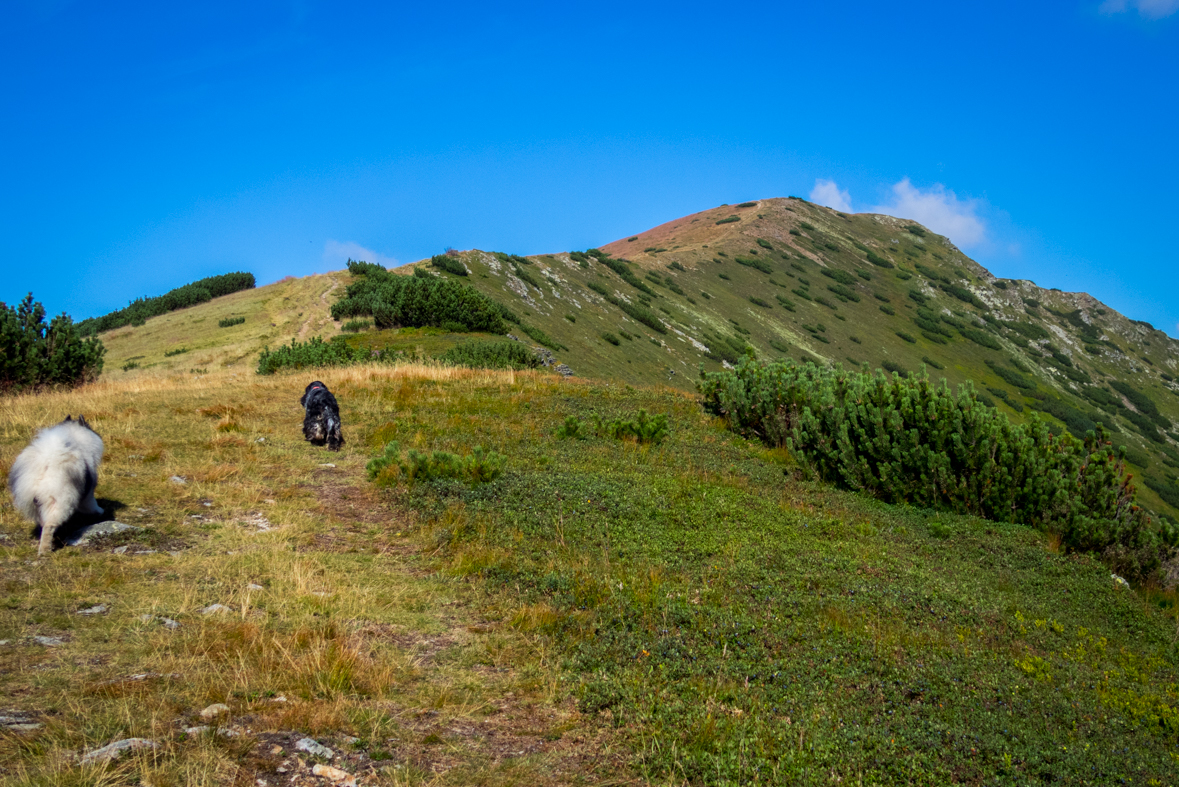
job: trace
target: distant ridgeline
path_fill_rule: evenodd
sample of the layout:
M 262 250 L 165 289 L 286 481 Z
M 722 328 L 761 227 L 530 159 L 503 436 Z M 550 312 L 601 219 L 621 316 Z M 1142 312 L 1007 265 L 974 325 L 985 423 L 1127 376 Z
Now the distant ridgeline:
M 86 319 L 77 325 L 80 335 L 92 335 L 128 325 L 143 325 L 148 318 L 158 316 L 179 309 L 206 302 L 216 297 L 254 288 L 256 284 L 254 275 L 246 272 L 234 272 L 203 279 L 174 289 L 160 296 L 136 299 L 123 309 L 99 317 Z

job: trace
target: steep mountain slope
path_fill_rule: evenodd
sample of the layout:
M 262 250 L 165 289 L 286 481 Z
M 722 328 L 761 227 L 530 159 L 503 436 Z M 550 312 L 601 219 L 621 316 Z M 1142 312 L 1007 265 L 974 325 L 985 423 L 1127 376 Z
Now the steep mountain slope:
M 1179 343 L 1145 323 L 1129 319 L 1086 294 L 1046 290 L 1029 281 L 997 279 L 944 238 L 912 222 L 881 215 L 848 215 L 793 198 L 723 206 L 679 219 L 592 251 L 518 257 L 475 250 L 459 254 L 470 274 L 462 278 L 518 313 L 522 323 L 550 336 L 558 358 L 579 375 L 691 388 L 700 365 L 713 370 L 750 348 L 764 359 L 785 358 L 916 372 L 925 364 L 930 375 L 956 385 L 972 380 L 986 398 L 1018 420 L 1035 410 L 1077 434 L 1104 423 L 1157 491 L 1143 490 L 1148 505 L 1177 514 L 1179 457 Z M 415 264 L 438 275 L 453 276 L 423 262 Z M 646 325 L 634 315 L 649 314 Z

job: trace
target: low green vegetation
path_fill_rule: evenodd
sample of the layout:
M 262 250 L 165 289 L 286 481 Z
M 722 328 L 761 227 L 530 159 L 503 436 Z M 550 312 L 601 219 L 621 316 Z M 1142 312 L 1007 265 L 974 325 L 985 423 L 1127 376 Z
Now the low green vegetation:
M 349 269 L 359 279 L 348 286 L 345 296 L 331 306 L 331 316 L 336 320 L 352 317 L 371 316 L 377 328 L 384 329 L 402 326 L 441 326 L 446 323 L 463 331 L 479 331 L 501 334 L 506 330 L 501 305 L 467 285 L 437 276 L 409 277 L 388 272 L 379 266 L 362 267 L 350 264 Z
M 446 479 L 463 481 L 473 485 L 493 482 L 502 475 L 506 459 L 494 451 L 487 452 L 480 446 L 475 446 L 466 458 L 444 451 L 420 451 L 410 448 L 403 458 L 400 445 L 397 441 L 392 441 L 385 446 L 382 453 L 372 458 L 366 465 L 366 471 L 370 479 L 382 486 L 392 486 L 402 481 L 409 483 L 420 482 L 434 482 Z
M 430 261 L 431 266 L 440 270 L 459 276 L 467 276 L 468 272 L 465 265 L 458 259 L 447 254 L 433 256 Z
M 244 324 L 246 320 L 245 316 L 237 316 L 221 319 L 218 322 L 218 327 L 223 328 L 232 327 L 237 325 Z
M 541 367 L 541 361 L 533 351 L 521 342 L 502 340 L 473 340 L 459 343 L 441 355 L 438 360 L 445 364 L 473 368 L 504 369 L 532 369 Z
M 30 294 L 15 307 L 0 303 L 0 393 L 50 386 L 74 386 L 96 379 L 102 370 L 105 348 L 101 341 L 91 336 L 85 337 L 69 316 L 63 313 L 45 324 L 46 309 Z
M 1124 471 L 1124 460 L 1100 428 L 1079 441 L 1070 436 L 1054 437 L 1044 423 L 1035 419 L 1017 426 L 995 411 L 978 405 L 978 394 L 967 384 L 954 395 L 946 384 L 935 386 L 926 378 L 902 379 L 777 362 L 765 364 L 743 358 L 735 370 L 706 374 L 699 385 L 708 411 L 724 416 L 732 429 L 791 451 L 824 479 L 889 502 L 905 501 L 924 507 L 967 513 L 998 521 L 1022 522 L 1057 534 L 1068 549 L 1099 554 L 1116 570 L 1141 579 L 1151 576 L 1179 543 L 1179 532 L 1157 525 L 1136 505 L 1134 487 Z
M 281 346 L 272 352 L 267 346 L 260 355 L 256 372 L 261 375 L 268 375 L 283 370 L 339 366 L 346 366 L 370 360 L 372 354 L 367 350 L 350 347 L 343 336 L 338 336 L 326 342 L 320 337 L 312 337 L 308 342 L 302 342 L 292 339 L 290 344 Z

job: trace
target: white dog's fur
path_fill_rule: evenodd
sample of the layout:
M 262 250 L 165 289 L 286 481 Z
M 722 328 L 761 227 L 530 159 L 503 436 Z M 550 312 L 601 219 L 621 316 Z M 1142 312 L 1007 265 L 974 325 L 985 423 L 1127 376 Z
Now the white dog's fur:
M 65 421 L 39 431 L 28 446 L 16 457 L 8 476 L 8 484 L 17 511 L 42 529 L 38 555 L 51 553 L 55 531 L 76 513 L 103 514 L 94 497 L 98 466 L 104 451 L 103 441 L 88 425 L 83 417 L 76 421 L 68 416 Z

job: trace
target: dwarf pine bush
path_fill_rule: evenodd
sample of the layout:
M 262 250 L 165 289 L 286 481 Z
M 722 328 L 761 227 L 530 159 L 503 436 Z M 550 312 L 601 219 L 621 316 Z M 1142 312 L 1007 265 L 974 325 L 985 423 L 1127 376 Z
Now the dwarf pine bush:
M 788 362 L 761 363 L 745 358 L 733 370 L 704 374 L 698 384 L 706 410 L 725 418 L 734 431 L 789 450 L 825 480 L 891 502 L 952 511 L 1004 522 L 1018 522 L 1059 534 L 1066 549 L 1099 553 L 1118 571 L 1141 577 L 1153 573 L 1179 542 L 1176 531 L 1165 523 L 1155 523 L 1136 503 L 1136 491 L 1125 468 L 1124 452 L 1115 450 L 1100 426 L 1080 440 L 1066 434 L 1057 437 L 1034 415 L 1027 424 L 1012 425 L 1003 414 L 984 406 L 970 382 L 953 393 L 945 382 L 936 386 L 925 376 L 906 379 Z
M 386 445 L 381 454 L 374 457 L 365 465 L 368 478 L 383 486 L 392 486 L 402 477 L 408 482 L 450 479 L 468 482 L 472 486 L 496 480 L 502 473 L 506 459 L 495 451 L 486 451 L 480 446 L 475 446 L 466 458 L 444 451 L 423 452 L 411 448 L 402 459 L 400 444 L 395 440 Z
M 448 365 L 476 368 L 525 370 L 541 367 L 540 358 L 525 344 L 508 340 L 479 340 L 463 342 L 449 349 L 438 358 L 441 362 Z
M 96 379 L 102 370 L 105 349 L 101 341 L 93 337 L 85 338 L 69 316 L 63 313 L 45 324 L 46 311 L 40 302 L 35 302 L 31 293 L 18 305 L 12 308 L 0 302 L 0 391 L 16 390 L 47 385 L 76 385 Z
M 376 328 L 439 326 L 448 323 L 473 331 L 501 334 L 506 330 L 503 307 L 471 287 L 460 282 L 426 273 L 424 277 L 412 277 L 391 273 L 376 265 L 358 263 L 349 265 L 349 271 L 359 275 L 357 280 L 349 285 L 343 298 L 331 307 L 332 318 L 338 321 L 347 318 L 371 316 Z
M 272 374 L 282 369 L 296 369 L 348 365 L 370 360 L 372 355 L 368 350 L 350 347 L 343 336 L 338 336 L 326 343 L 321 337 L 314 337 L 303 344 L 292 338 L 290 345 L 284 345 L 273 351 L 266 347 L 260 355 L 257 370 L 258 375 Z

